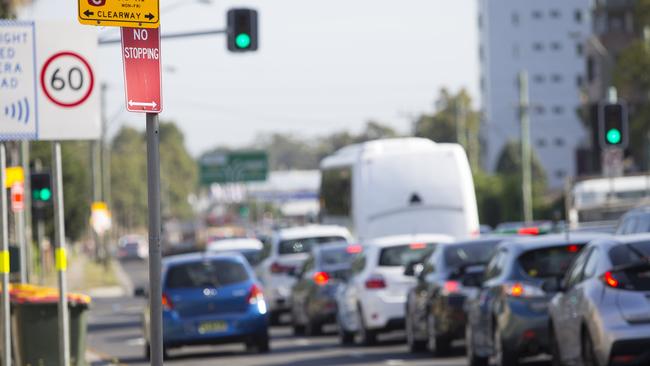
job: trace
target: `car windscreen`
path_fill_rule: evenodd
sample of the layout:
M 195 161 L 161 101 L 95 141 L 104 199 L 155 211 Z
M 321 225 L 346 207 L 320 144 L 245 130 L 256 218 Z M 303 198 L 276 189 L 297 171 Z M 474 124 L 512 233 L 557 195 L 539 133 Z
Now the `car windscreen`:
M 279 244 L 279 249 L 278 253 L 281 255 L 307 253 L 312 250 L 313 246 L 318 245 L 330 243 L 338 243 L 346 241 L 343 237 L 337 236 L 323 236 L 321 237 L 314 237 L 294 239 L 281 241 Z
M 426 244 L 417 243 L 415 244 L 408 244 L 383 248 L 380 253 L 379 260 L 379 266 L 388 267 L 405 266 L 411 263 L 419 262 L 423 262 L 425 257 L 432 253 L 436 244 L 430 243 Z
M 487 263 L 494 251 L 499 241 L 495 241 L 493 242 L 488 242 L 477 244 L 456 244 L 446 247 L 444 251 L 444 259 L 445 263 L 451 270 L 469 264 L 482 264 Z
M 261 260 L 261 252 L 263 251 L 256 249 L 250 249 L 248 250 L 242 250 L 241 253 L 247 260 L 250 265 L 253 266 L 258 265 Z
M 212 260 L 200 261 L 175 265 L 169 268 L 166 277 L 166 288 L 170 289 L 193 288 L 216 288 L 234 284 L 244 282 L 249 280 L 249 276 L 243 264 L 233 260 L 216 259 Z
M 528 251 L 519 256 L 518 262 L 527 276 L 534 278 L 556 278 L 563 277 L 574 259 L 584 245 L 584 243 L 572 244 L 557 246 L 547 247 Z

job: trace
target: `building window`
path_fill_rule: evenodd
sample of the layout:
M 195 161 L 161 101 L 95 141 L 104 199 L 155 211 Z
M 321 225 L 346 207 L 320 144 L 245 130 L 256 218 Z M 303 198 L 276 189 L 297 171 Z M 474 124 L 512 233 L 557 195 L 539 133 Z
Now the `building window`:
M 540 105 L 538 105 L 534 107 L 534 109 L 535 113 L 539 115 L 544 115 L 545 113 L 545 107 Z
M 561 179 L 565 177 L 566 176 L 566 172 L 563 170 L 558 170 L 554 172 L 556 173 L 555 174 L 556 178 Z
M 485 79 L 483 76 L 481 76 L 480 81 L 480 87 L 482 92 L 485 92 L 486 88 L 486 84 Z
M 584 79 L 582 75 L 577 75 L 576 78 L 576 84 L 578 87 L 582 87 L 584 82 Z
M 478 25 L 479 29 L 482 29 L 483 27 L 483 15 L 481 14 L 479 14 L 478 19 Z
M 553 18 L 559 18 L 561 14 L 559 10 L 558 9 L 554 9 L 550 11 L 550 16 Z
M 556 51 L 560 50 L 562 47 L 561 48 L 561 43 L 557 42 L 553 42 L 551 45 L 551 48 Z
M 517 26 L 520 24 L 520 18 L 518 13 L 514 12 L 513 12 L 511 16 L 512 25 Z
M 540 19 L 544 16 L 543 15 L 542 11 L 538 10 L 534 10 L 536 11 L 533 11 L 532 16 L 535 19 Z
M 482 44 L 480 45 L 479 46 L 479 57 L 480 61 L 484 61 L 485 56 L 484 53 L 484 48 Z
M 540 42 L 535 42 L 533 45 L 533 49 L 536 51 L 543 51 L 544 47 L 542 43 Z
M 582 43 L 580 43 L 576 45 L 576 52 L 578 56 L 583 56 L 584 52 L 584 47 Z
M 563 79 L 561 74 L 553 74 L 551 78 L 551 79 L 554 83 L 558 83 L 562 82 L 562 78 Z
M 574 13 L 574 16 L 576 23 L 582 23 L 583 19 L 583 15 L 582 10 L 578 9 L 576 9 Z
M 596 70 L 595 59 L 591 56 L 589 56 L 587 60 L 587 79 L 589 83 L 592 83 L 595 79 L 596 75 Z
M 540 148 L 544 148 L 546 145 L 546 140 L 542 138 L 539 138 L 537 141 L 537 146 Z
M 538 74 L 534 75 L 533 79 L 535 83 L 540 83 L 538 84 L 544 83 L 545 79 L 545 76 L 541 74 Z
M 563 138 L 559 137 L 557 138 L 555 138 L 554 143 L 556 147 L 563 147 L 565 144 L 565 142 Z
M 557 106 L 553 107 L 553 113 L 557 115 L 560 115 L 564 113 L 564 107 L 562 106 Z

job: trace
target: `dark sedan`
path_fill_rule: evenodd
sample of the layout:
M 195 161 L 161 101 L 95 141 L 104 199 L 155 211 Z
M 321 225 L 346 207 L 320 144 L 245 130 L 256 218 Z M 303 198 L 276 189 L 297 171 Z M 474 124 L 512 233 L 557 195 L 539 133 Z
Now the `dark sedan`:
M 466 341 L 468 358 L 470 366 L 487 365 L 489 357 L 493 356 L 496 366 L 504 366 L 517 365 L 520 358 L 549 353 L 548 330 L 549 319 L 548 310 L 549 302 L 557 290 L 559 282 L 584 245 L 594 239 L 602 237 L 602 235 L 581 233 L 568 235 L 554 235 L 532 238 L 521 238 L 505 241 L 500 244 L 487 266 L 482 287 L 478 295 L 468 302 L 468 315 Z
M 361 252 L 362 246 L 352 245 L 342 242 L 341 244 L 333 244 L 326 246 L 315 247 L 310 256 L 296 275 L 298 279 L 292 290 L 291 298 L 292 318 L 294 333 L 312 335 L 320 334 L 324 324 L 335 323 L 337 310 L 335 297 L 337 286 L 348 277 L 352 260 Z
M 493 237 L 457 243 L 440 244 L 423 265 L 415 264 L 408 267 L 406 273 L 418 277 L 417 285 L 409 292 L 406 307 L 406 318 L 407 340 L 411 352 L 424 351 L 428 347 L 437 354 L 444 354 L 449 350 L 451 342 L 456 339 L 463 339 L 465 332 L 465 318 L 464 305 L 466 297 L 475 293 L 486 264 L 497 244 L 505 239 L 498 237 Z

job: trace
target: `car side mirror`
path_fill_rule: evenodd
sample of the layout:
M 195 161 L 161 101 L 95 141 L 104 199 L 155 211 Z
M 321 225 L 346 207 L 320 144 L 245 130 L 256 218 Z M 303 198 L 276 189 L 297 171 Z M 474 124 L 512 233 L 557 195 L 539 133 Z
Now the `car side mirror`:
M 147 290 L 143 287 L 136 287 L 134 291 L 134 297 L 147 298 L 148 298 L 148 294 Z

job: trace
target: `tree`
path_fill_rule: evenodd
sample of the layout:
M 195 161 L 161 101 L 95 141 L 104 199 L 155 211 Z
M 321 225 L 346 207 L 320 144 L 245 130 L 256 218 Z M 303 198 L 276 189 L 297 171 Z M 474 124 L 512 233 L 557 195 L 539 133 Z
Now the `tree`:
M 178 219 L 188 219 L 192 217 L 192 209 L 188 201 L 188 196 L 195 191 L 198 185 L 198 166 L 187 150 L 184 143 L 184 135 L 173 122 L 161 122 L 160 127 L 161 161 L 162 205 L 162 209 L 166 216 L 170 216 Z

